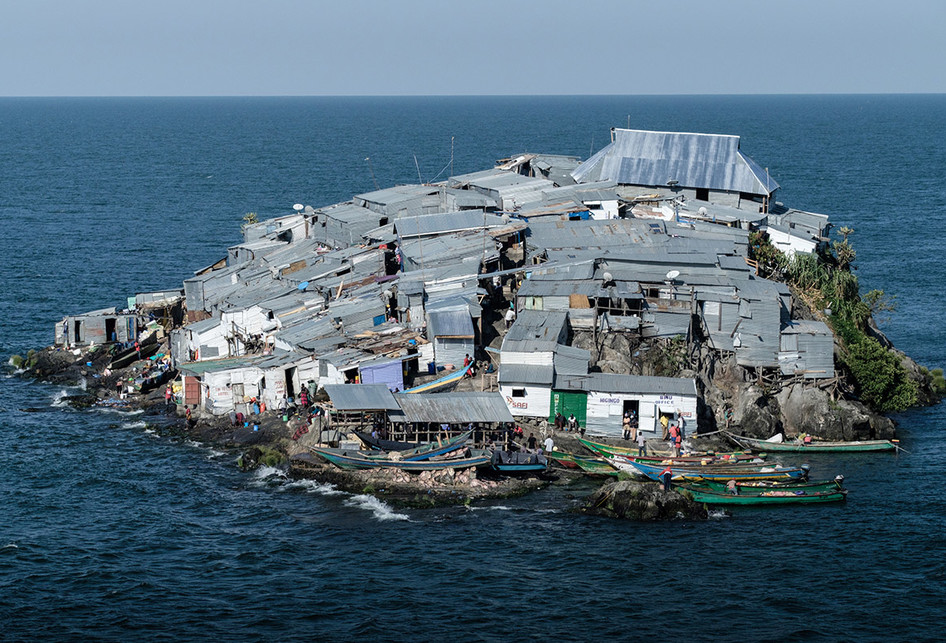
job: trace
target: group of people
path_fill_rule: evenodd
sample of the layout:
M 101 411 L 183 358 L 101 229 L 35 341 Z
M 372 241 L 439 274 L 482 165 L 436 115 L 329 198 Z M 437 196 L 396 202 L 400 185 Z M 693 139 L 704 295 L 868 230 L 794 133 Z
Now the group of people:
M 579 423 L 573 412 L 566 419 L 562 413 L 556 412 L 554 423 L 556 430 L 578 433 L 583 436 L 584 435 L 585 429 L 579 425 Z
M 672 420 L 666 415 L 661 415 L 660 422 L 663 428 L 663 439 L 669 441 L 673 450 L 674 456 L 680 457 L 682 450 L 682 445 L 685 438 L 685 420 L 682 414 L 677 413 Z

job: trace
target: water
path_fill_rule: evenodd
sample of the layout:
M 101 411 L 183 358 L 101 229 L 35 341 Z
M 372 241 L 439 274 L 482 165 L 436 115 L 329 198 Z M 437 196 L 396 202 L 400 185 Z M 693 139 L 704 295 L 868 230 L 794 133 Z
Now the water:
M 852 494 L 843 506 L 741 509 L 704 523 L 645 525 L 582 517 L 568 511 L 590 485 L 554 489 L 474 507 L 408 511 L 313 483 L 288 481 L 277 470 L 239 473 L 233 454 L 147 431 L 140 416 L 76 411 L 54 404 L 66 390 L 5 376 L 0 384 L 0 639 L 309 639 L 444 640 L 643 638 L 726 640 L 936 639 L 946 610 L 940 595 L 946 575 L 946 447 L 943 405 L 897 416 L 906 455 L 813 456 L 814 475 L 844 474 Z M 898 308 L 881 325 L 899 347 L 929 367 L 945 366 L 940 239 L 944 238 L 946 96 L 785 97 L 50 99 L 0 99 L 0 212 L 3 218 L 0 356 L 48 344 L 60 316 L 121 303 L 134 292 L 178 286 L 194 270 L 222 258 L 247 211 L 264 218 L 289 213 L 294 202 L 322 206 L 374 188 L 409 182 L 447 176 L 458 173 L 487 168 L 497 159 L 528 150 L 586 156 L 605 145 L 611 126 L 673 130 L 739 134 L 743 149 L 781 182 L 783 203 L 829 214 L 835 224 L 853 227 L 861 289 L 879 288 L 897 296 Z

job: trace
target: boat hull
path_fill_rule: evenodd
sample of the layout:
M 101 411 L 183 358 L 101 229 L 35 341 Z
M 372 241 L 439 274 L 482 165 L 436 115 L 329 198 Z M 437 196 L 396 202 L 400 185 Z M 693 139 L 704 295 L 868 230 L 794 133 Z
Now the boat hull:
M 706 504 L 721 505 L 761 505 L 784 504 L 811 504 L 843 501 L 846 497 L 846 491 L 840 490 L 816 492 L 781 490 L 771 490 L 759 495 L 736 495 L 712 492 L 686 485 L 681 485 L 677 488 L 688 491 L 693 497 L 694 501 Z
M 895 443 L 885 440 L 876 440 L 849 442 L 814 442 L 807 444 L 802 444 L 790 442 L 784 442 L 778 443 L 727 434 L 735 442 L 743 447 L 768 451 L 805 453 L 818 452 L 847 452 L 892 451 L 898 448 Z

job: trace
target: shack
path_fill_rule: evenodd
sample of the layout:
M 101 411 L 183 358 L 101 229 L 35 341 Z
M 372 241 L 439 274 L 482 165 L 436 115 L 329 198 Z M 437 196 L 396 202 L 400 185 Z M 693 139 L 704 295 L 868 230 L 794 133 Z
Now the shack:
M 638 420 L 638 427 L 651 438 L 662 438 L 662 428 L 658 420 L 661 416 L 685 418 L 687 432 L 696 432 L 697 394 L 695 380 L 691 378 L 657 377 L 596 373 L 584 375 L 560 375 L 555 378 L 554 389 L 559 395 L 560 404 L 575 414 L 581 423 L 581 393 L 585 394 L 585 428 L 589 434 L 603 436 L 621 436 L 623 429 L 623 414 L 631 411 Z
M 92 344 L 100 344 L 112 342 L 132 342 L 138 340 L 138 318 L 136 314 L 131 312 L 118 312 L 115 307 L 88 312 L 80 315 L 66 317 L 56 325 L 54 332 L 54 343 L 58 346 L 80 346 Z

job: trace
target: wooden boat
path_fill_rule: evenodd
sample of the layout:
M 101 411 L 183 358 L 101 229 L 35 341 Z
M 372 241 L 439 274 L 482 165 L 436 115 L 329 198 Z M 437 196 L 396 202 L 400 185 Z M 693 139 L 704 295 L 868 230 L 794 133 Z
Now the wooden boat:
M 178 371 L 171 369 L 159 370 L 153 371 L 146 376 L 135 380 L 134 385 L 137 390 L 141 393 L 147 393 L 161 386 L 174 379 Z
M 876 440 L 841 442 L 833 441 L 814 441 L 807 444 L 796 442 L 773 442 L 740 436 L 729 433 L 725 434 L 733 441 L 746 448 L 783 452 L 851 452 L 874 451 L 889 451 L 899 449 L 898 445 L 888 440 Z
M 544 455 L 536 453 L 527 453 L 520 451 L 510 451 L 494 450 L 490 460 L 491 466 L 497 471 L 505 473 L 528 473 L 546 471 L 548 468 L 548 462 Z
M 477 467 L 488 465 L 490 461 L 490 456 L 486 454 L 472 455 L 452 458 L 436 457 L 424 460 L 399 460 L 388 458 L 366 457 L 365 452 L 358 452 L 318 447 L 308 447 L 311 451 L 331 463 L 343 469 L 351 470 L 358 469 L 380 469 L 387 468 L 413 471 L 459 469 Z
M 799 490 L 772 489 L 766 490 L 759 494 L 747 495 L 733 495 L 729 493 L 710 491 L 703 488 L 687 485 L 674 485 L 678 488 L 685 490 L 691 494 L 696 502 L 717 505 L 752 505 L 775 504 L 806 504 L 843 501 L 846 496 L 846 490 L 811 491 Z
M 841 490 L 843 486 L 841 480 L 836 480 L 804 482 L 789 481 L 785 482 L 766 480 L 737 482 L 736 486 L 739 495 L 756 495 L 775 490 L 804 491 L 809 493 Z M 687 485 L 717 493 L 730 493 L 725 482 L 705 480 L 701 482 L 692 482 Z
M 777 465 L 739 468 L 711 467 L 695 467 L 671 465 L 672 480 L 697 481 L 707 480 L 724 481 L 734 479 L 738 481 L 753 480 L 785 480 L 807 478 L 809 467 L 805 465 L 798 467 L 793 467 Z M 654 480 L 659 480 L 661 474 L 667 466 L 630 461 L 626 459 L 613 458 L 608 460 L 617 468 L 632 467 L 640 474 Z
M 417 460 L 424 460 L 433 457 L 445 454 L 463 447 L 472 435 L 472 431 L 468 431 L 456 437 L 443 442 L 434 442 L 427 444 L 405 451 L 399 452 L 399 459 L 408 461 Z M 373 455 L 369 457 L 377 457 Z
M 766 466 L 764 458 L 757 458 L 753 460 L 722 460 L 709 456 L 697 459 L 668 457 L 660 458 L 656 458 L 616 454 L 612 457 L 630 461 L 663 466 L 670 464 L 677 466 L 690 467 L 738 468 Z
M 603 458 L 578 456 L 559 451 L 553 451 L 545 454 L 547 458 L 567 468 L 580 470 L 590 475 L 602 475 L 615 476 L 620 472 Z
M 458 369 L 445 376 L 430 382 L 403 391 L 403 393 L 413 394 L 418 393 L 443 392 L 456 386 L 459 382 L 470 370 L 474 366 L 471 364 L 462 369 Z
M 381 451 L 402 451 L 415 449 L 423 445 L 420 443 L 416 443 L 387 440 L 373 437 L 371 434 L 359 431 L 354 431 L 354 433 L 363 444 L 370 449 Z
M 157 340 L 157 335 L 153 333 L 139 342 L 140 354 L 133 346 L 116 354 L 111 361 L 109 367 L 113 370 L 127 367 L 139 359 L 146 359 L 158 352 L 160 345 Z
M 699 462 L 708 458 L 714 458 L 718 460 L 731 462 L 748 461 L 765 458 L 765 453 L 758 454 L 739 452 L 693 454 L 686 456 L 666 456 L 660 455 L 638 456 L 638 447 L 625 447 L 596 442 L 579 437 L 579 442 L 594 453 L 603 456 L 621 455 L 638 459 L 644 461 L 663 462 L 669 459 L 680 462 Z

